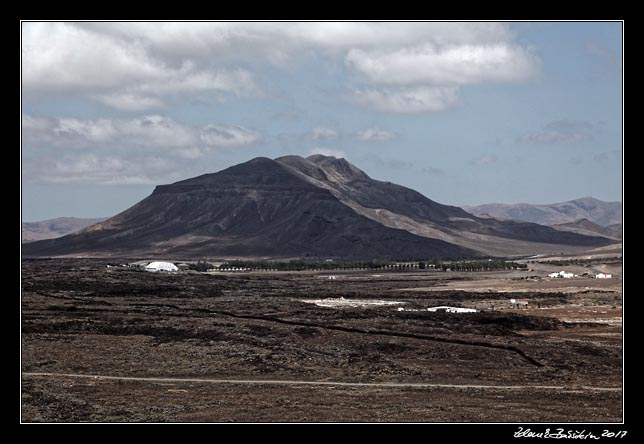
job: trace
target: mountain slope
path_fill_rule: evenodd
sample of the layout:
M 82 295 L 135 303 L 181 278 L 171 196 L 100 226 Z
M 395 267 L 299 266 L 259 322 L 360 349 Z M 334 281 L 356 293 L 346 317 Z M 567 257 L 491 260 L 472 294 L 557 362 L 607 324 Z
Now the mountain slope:
M 96 223 L 104 221 L 107 218 L 85 218 L 63 217 L 35 222 L 22 222 L 22 242 L 29 242 L 60 237 L 80 230 Z
M 598 236 L 589 237 L 570 232 L 565 232 L 531 223 L 499 220 L 475 216 L 458 207 L 440 204 L 411 189 L 391 183 L 372 179 L 365 173 L 345 160 L 319 155 L 307 157 L 287 156 L 276 159 L 313 185 L 327 189 L 342 202 L 360 214 L 391 228 L 403 229 L 419 236 L 439 239 L 490 255 L 512 255 L 537 249 L 542 252 L 561 250 L 561 245 L 583 245 L 587 246 L 604 245 L 609 241 Z
M 545 205 L 536 205 L 523 203 L 515 204 L 487 204 L 476 206 L 465 206 L 465 210 L 473 214 L 486 214 L 496 218 L 518 220 L 547 225 L 553 225 L 572 222 L 582 219 L 586 219 L 601 226 L 622 223 L 622 202 L 606 202 L 590 197 L 586 197 L 570 201 Z
M 622 240 L 622 224 L 613 224 L 605 227 L 590 221 L 587 219 L 581 219 L 576 221 L 553 225 L 553 228 L 560 230 L 575 232 L 581 234 L 594 236 L 599 235 L 618 240 Z
M 213 174 L 208 174 L 169 185 L 158 186 L 150 196 L 114 217 L 74 235 L 30 244 L 23 248 L 24 255 L 100 255 L 123 256 L 162 255 L 185 258 L 226 256 L 261 257 L 294 257 L 305 256 L 351 258 L 389 257 L 393 258 L 450 257 L 473 256 L 475 252 L 440 240 L 418 237 L 406 231 L 389 228 L 356 213 L 344 205 L 327 190 L 310 184 L 278 162 L 265 158 L 258 158 Z

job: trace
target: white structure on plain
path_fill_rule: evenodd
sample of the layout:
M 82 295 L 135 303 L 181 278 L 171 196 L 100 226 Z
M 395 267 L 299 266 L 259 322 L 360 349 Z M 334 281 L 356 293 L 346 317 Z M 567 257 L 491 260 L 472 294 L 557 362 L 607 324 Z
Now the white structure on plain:
M 612 278 L 612 274 L 611 274 L 600 273 L 595 276 L 598 279 L 610 279 Z
M 557 272 L 551 273 L 548 275 L 550 278 L 569 278 L 578 277 L 575 274 L 566 272 L 563 269 L 561 272 Z
M 146 271 L 154 272 L 163 271 L 178 271 L 178 269 L 174 264 L 169 262 L 164 262 L 156 261 L 147 265 L 145 268 Z
M 430 307 L 426 309 L 431 312 L 443 311 L 449 313 L 467 313 L 476 312 L 477 310 L 475 309 L 458 307 L 442 306 L 439 306 L 435 307 Z

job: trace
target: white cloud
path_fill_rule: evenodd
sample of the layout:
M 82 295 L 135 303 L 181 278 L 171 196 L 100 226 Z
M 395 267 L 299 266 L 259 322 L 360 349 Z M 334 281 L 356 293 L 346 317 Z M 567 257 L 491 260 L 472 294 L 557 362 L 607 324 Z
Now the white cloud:
M 395 22 L 373 23 L 361 22 L 319 23 L 301 23 L 297 26 L 287 30 L 294 39 L 331 48 L 375 47 L 380 48 L 394 47 L 410 45 L 422 41 L 429 41 L 439 44 L 447 42 L 452 42 L 460 44 L 475 43 L 490 43 L 509 40 L 512 36 L 508 27 L 499 23 L 418 22 L 410 23 Z
M 311 134 L 311 138 L 314 140 L 332 140 L 337 139 L 339 135 L 337 131 L 333 129 L 324 127 L 315 127 Z
M 80 146 L 88 148 L 107 148 L 118 145 L 158 148 L 181 148 L 186 150 L 180 155 L 195 157 L 200 150 L 196 149 L 200 144 L 209 147 L 228 147 L 248 145 L 261 140 L 261 133 L 241 126 L 233 126 L 210 124 L 200 128 L 178 122 L 160 115 L 148 115 L 132 118 L 108 118 L 83 120 L 71 118 L 52 119 L 36 118 L 23 114 L 22 118 L 24 141 L 29 144 L 45 144 L 65 148 L 73 146 Z
M 165 107 L 163 101 L 155 97 L 148 97 L 130 93 L 114 93 L 112 94 L 95 95 L 95 99 L 104 104 L 120 111 L 135 112 Z
M 108 185 L 144 183 L 157 183 L 173 177 L 185 162 L 193 162 L 218 148 L 239 147 L 261 141 L 262 133 L 242 127 L 211 124 L 200 127 L 184 124 L 160 115 L 149 115 L 131 118 L 76 119 L 72 118 L 59 119 L 35 117 L 23 113 L 22 118 L 23 147 L 40 149 L 38 156 L 28 155 L 23 158 L 23 167 L 29 180 L 54 183 L 92 183 Z
M 243 94 L 260 93 L 251 73 L 241 68 L 230 69 L 214 66 L 206 61 L 196 61 L 184 56 L 177 63 L 156 52 L 145 35 L 131 35 L 125 38 L 106 32 L 113 24 L 105 23 L 100 27 L 85 26 L 79 23 L 43 22 L 22 23 L 22 84 L 24 93 L 32 96 L 44 93 L 71 94 L 87 93 L 109 106 L 122 110 L 141 110 L 160 106 L 162 95 L 201 91 L 221 91 Z M 145 108 L 134 104 L 142 102 L 130 99 L 143 96 Z M 190 24 L 184 24 L 185 31 L 189 32 Z
M 185 147 L 198 143 L 198 139 L 194 127 L 177 122 L 172 119 L 158 115 L 150 115 L 137 118 L 114 120 L 119 130 L 119 137 L 126 138 L 137 145 L 159 147 Z
M 359 160 L 363 162 L 367 162 L 377 167 L 386 169 L 395 170 L 405 170 L 403 169 L 412 170 L 414 167 L 413 162 L 398 159 L 394 159 L 384 158 L 377 154 L 369 153 L 369 154 L 361 156 Z
M 51 118 L 33 117 L 23 113 L 22 118 L 22 130 L 23 142 L 28 148 L 33 144 L 48 145 L 69 148 L 104 142 L 109 140 L 117 133 L 110 119 L 82 120 L 70 118 L 53 119 Z
M 409 113 L 439 111 L 444 110 L 454 105 L 457 101 L 457 95 L 458 89 L 455 87 L 440 87 L 422 86 L 418 87 L 389 89 L 371 89 L 354 92 L 354 101 L 370 107 L 378 111 L 400 113 Z
M 246 145 L 258 142 L 261 138 L 261 134 L 257 131 L 240 126 L 228 126 L 211 124 L 206 126 L 201 130 L 200 137 L 203 142 L 210 146 L 216 146 L 225 147 Z
M 495 163 L 498 161 L 498 157 L 496 155 L 492 154 L 484 154 L 482 155 L 472 159 L 469 161 L 470 165 L 477 166 L 481 166 L 490 165 Z
M 116 135 L 117 131 L 112 120 L 108 119 L 86 120 L 82 120 L 69 118 L 58 119 L 57 123 L 52 129 L 53 133 L 62 140 L 77 139 L 83 139 L 90 142 L 103 142 L 111 139 Z
M 186 159 L 197 159 L 204 156 L 206 154 L 204 150 L 197 147 L 185 147 L 176 152 L 177 156 Z
M 379 142 L 392 140 L 397 138 L 397 134 L 393 132 L 376 128 L 370 128 L 357 132 L 354 136 L 356 140 L 362 141 L 370 141 Z
M 534 76 L 538 66 L 537 59 L 528 51 L 518 46 L 504 43 L 489 45 L 447 45 L 443 47 L 432 44 L 426 44 L 387 51 L 377 50 L 367 51 L 359 49 L 353 49 L 348 52 L 346 59 L 347 65 L 366 76 L 371 82 L 382 84 L 408 85 L 412 84 L 435 85 L 461 85 L 497 81 L 523 80 Z
M 26 92 L 32 91 L 65 90 L 75 91 L 87 89 L 115 87 L 148 79 L 162 77 L 164 73 L 162 64 L 150 57 L 141 43 L 132 41 L 125 45 L 107 35 L 88 31 L 71 23 L 51 22 L 43 23 L 29 22 L 22 24 L 22 84 Z
M 345 65 L 358 75 L 369 88 L 354 92 L 355 101 L 378 111 L 405 113 L 441 111 L 453 105 L 458 99 L 459 88 L 468 85 L 495 82 L 511 82 L 522 81 L 535 77 L 540 69 L 540 61 L 532 51 L 513 42 L 513 36 L 505 25 L 495 24 L 488 26 L 468 26 L 473 24 L 444 23 L 445 27 L 427 27 L 428 34 L 420 34 L 417 38 L 399 45 L 378 45 L 348 49 L 345 58 Z
M 279 68 L 292 65 L 314 53 L 344 63 L 355 75 L 360 91 L 357 102 L 382 111 L 405 112 L 421 112 L 442 110 L 455 101 L 458 90 L 452 88 L 471 84 L 526 80 L 539 71 L 539 59 L 528 49 L 518 44 L 506 23 L 409 22 L 198 22 L 105 22 L 101 23 L 27 22 L 22 24 L 22 78 L 24 94 L 34 96 L 44 93 L 69 94 L 85 94 L 121 111 L 139 111 L 161 108 L 167 95 L 202 91 L 225 92 L 241 95 L 261 95 L 262 91 L 252 71 L 260 72 L 262 64 L 271 64 Z M 435 99 L 436 91 L 449 92 L 450 98 Z
M 34 126 L 34 119 L 27 116 L 28 125 L 23 127 L 23 132 L 26 142 L 46 144 L 64 148 L 79 146 L 86 148 L 93 148 L 108 147 L 117 143 L 124 143 L 130 146 L 147 146 L 159 148 L 172 147 L 183 147 L 198 143 L 197 131 L 192 127 L 159 115 L 148 115 L 140 117 L 125 119 L 120 118 L 82 119 L 70 118 L 48 119 L 35 119 L 38 124 Z
M 348 156 L 344 151 L 340 150 L 322 147 L 314 147 L 308 151 L 307 156 L 317 154 L 321 154 L 327 156 L 332 156 L 338 158 L 347 158 Z
M 593 139 L 594 126 L 591 122 L 575 121 L 564 119 L 551 122 L 545 125 L 538 131 L 526 134 L 516 140 L 521 143 L 532 144 L 546 144 L 569 143 L 577 143 Z
M 172 174 L 172 164 L 163 159 L 137 158 L 125 160 L 112 156 L 101 156 L 94 154 L 83 154 L 79 156 L 65 156 L 61 158 L 44 158 L 39 161 L 26 165 L 32 179 L 39 182 L 61 184 L 90 184 L 113 185 L 151 184 L 158 182 L 160 178 Z
M 309 48 L 321 49 L 330 53 L 345 51 L 352 48 L 386 48 L 412 45 L 421 42 L 468 44 L 474 43 L 485 44 L 507 41 L 513 38 L 508 26 L 501 23 L 416 22 L 412 23 L 388 22 L 375 23 L 361 22 L 211 22 L 189 23 L 165 22 L 117 23 L 77 23 L 78 27 L 119 40 L 144 42 L 150 53 L 176 64 L 187 58 L 217 57 L 225 61 L 243 61 L 263 59 L 279 65 Z
M 132 86 L 132 90 L 148 94 L 171 94 L 188 93 L 202 91 L 218 91 L 233 92 L 237 94 L 252 94 L 261 95 L 259 88 L 254 81 L 253 75 L 249 72 L 243 69 L 236 69 L 232 70 L 224 69 L 212 69 L 208 71 L 196 71 L 191 63 L 185 63 L 179 70 L 172 72 L 160 79 L 152 79 L 139 85 Z
M 50 127 L 50 123 L 49 119 L 43 118 L 39 118 L 28 115 L 23 113 L 21 117 L 21 122 L 23 131 L 26 130 L 45 130 Z

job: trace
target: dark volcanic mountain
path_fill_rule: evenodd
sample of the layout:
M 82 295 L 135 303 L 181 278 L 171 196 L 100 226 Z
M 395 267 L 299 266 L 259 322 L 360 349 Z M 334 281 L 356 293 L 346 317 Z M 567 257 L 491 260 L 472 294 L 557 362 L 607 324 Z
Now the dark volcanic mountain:
M 328 189 L 337 199 L 357 212 L 388 227 L 402 229 L 423 237 L 439 239 L 477 251 L 484 255 L 515 255 L 524 254 L 528 251 L 561 252 L 561 245 L 574 246 L 587 246 L 610 243 L 607 239 L 574 235 L 531 223 L 515 221 L 502 221 L 487 217 L 477 217 L 457 207 L 440 204 L 411 189 L 391 183 L 372 179 L 362 171 L 345 160 L 319 155 L 307 157 L 287 156 L 275 159 L 289 167 L 307 181 L 321 188 Z
M 179 258 L 216 257 L 305 257 L 364 258 L 405 258 L 458 257 L 488 254 L 523 254 L 550 250 L 561 251 L 562 247 L 600 246 L 615 242 L 602 237 L 591 237 L 532 224 L 476 217 L 459 208 L 436 203 L 409 188 L 375 180 L 344 159 L 316 155 L 308 158 L 289 156 L 276 159 L 258 158 L 215 173 L 157 187 L 152 194 L 129 209 L 106 221 L 62 238 L 31 243 L 23 246 L 23 254 L 27 256 L 89 255 L 96 256 L 159 256 Z
M 463 207 L 470 213 L 479 215 L 484 214 L 497 218 L 518 220 L 547 225 L 554 225 L 573 222 L 584 219 L 602 226 L 622 223 L 622 202 L 606 202 L 590 197 L 585 197 L 576 200 L 546 205 L 537 205 L 524 203 L 512 204 L 487 204 L 476 206 Z

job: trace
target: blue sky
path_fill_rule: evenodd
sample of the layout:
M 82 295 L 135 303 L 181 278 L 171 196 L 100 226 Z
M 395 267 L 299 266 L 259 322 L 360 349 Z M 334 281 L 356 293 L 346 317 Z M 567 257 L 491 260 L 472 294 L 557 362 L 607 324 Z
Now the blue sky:
M 497 202 L 553 203 L 590 195 L 608 201 L 622 200 L 622 23 L 548 22 L 502 23 L 291 23 L 22 23 L 22 192 L 23 220 L 31 221 L 63 216 L 94 217 L 115 215 L 150 194 L 155 186 L 219 170 L 258 156 L 328 154 L 349 159 L 372 177 L 408 186 L 439 202 L 458 206 Z

